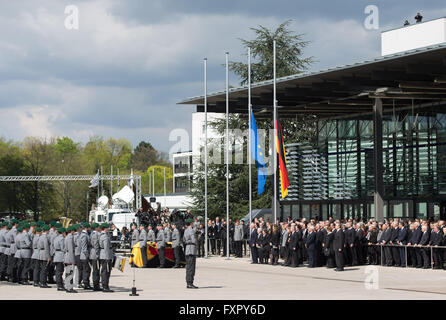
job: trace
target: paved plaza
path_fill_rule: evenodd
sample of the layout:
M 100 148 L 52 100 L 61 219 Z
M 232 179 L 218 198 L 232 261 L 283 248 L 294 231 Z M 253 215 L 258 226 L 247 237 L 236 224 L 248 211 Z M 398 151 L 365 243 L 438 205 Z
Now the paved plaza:
M 125 273 L 113 269 L 110 281 L 110 286 L 114 293 L 105 293 L 79 290 L 76 295 L 57 291 L 56 288 L 46 289 L 36 288 L 32 286 L 12 285 L 0 282 L 0 299 L 41 299 L 48 300 L 71 299 L 152 299 L 156 300 L 173 299 L 201 300 L 214 299 L 222 300 L 253 299 L 277 299 L 281 300 L 302 299 L 446 299 L 446 271 L 438 270 L 409 269 L 388 267 L 349 267 L 343 272 L 337 272 L 323 268 L 310 269 L 305 267 L 289 268 L 278 266 L 250 264 L 248 258 L 226 260 L 220 257 L 214 257 L 207 259 L 197 259 L 197 271 L 195 283 L 200 289 L 186 289 L 184 269 L 133 269 L 126 265 Z M 136 285 L 138 289 L 139 297 L 129 297 L 134 270 L 136 274 Z M 377 279 L 379 283 L 369 284 L 365 279 Z

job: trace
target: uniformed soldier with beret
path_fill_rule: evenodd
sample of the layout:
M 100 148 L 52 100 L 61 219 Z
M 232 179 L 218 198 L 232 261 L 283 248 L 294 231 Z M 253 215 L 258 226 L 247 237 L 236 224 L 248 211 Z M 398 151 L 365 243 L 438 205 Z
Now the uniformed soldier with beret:
M 101 231 L 99 240 L 100 248 L 100 256 L 99 256 L 101 267 L 101 280 L 102 284 L 103 292 L 114 292 L 109 287 L 109 279 L 111 271 L 112 265 L 112 249 L 111 245 L 110 236 L 108 235 L 108 231 L 109 227 L 108 223 L 103 223 L 101 226 L 102 231 Z
M 18 275 L 20 278 L 20 283 L 24 285 L 30 285 L 32 284 L 28 281 L 28 277 L 31 263 L 32 249 L 32 243 L 31 238 L 29 232 L 30 226 L 28 223 L 24 223 L 22 227 L 22 231 L 21 236 L 17 241 L 20 248 L 20 260 L 21 258 L 20 272 Z
M 55 274 L 57 286 L 57 291 L 65 291 L 63 280 L 64 265 L 65 245 L 65 240 L 66 228 L 61 227 L 57 229 L 57 233 L 54 239 L 53 243 L 54 253 L 53 262 L 55 265 Z
M 35 232 L 32 243 L 33 253 L 32 251 L 31 261 L 33 272 L 33 285 L 37 288 L 40 284 L 40 270 L 39 249 L 39 240 L 42 230 L 40 226 L 36 227 Z
M 197 289 L 198 287 L 193 284 L 194 280 L 196 262 L 197 250 L 197 245 L 198 241 L 197 240 L 196 229 L 193 227 L 194 223 L 194 219 L 186 219 L 187 228 L 184 233 L 183 242 L 185 246 L 186 268 L 186 281 L 188 289 Z
M 75 247 L 75 266 L 76 264 L 74 276 L 76 288 L 82 288 L 82 273 L 83 275 L 82 268 L 82 264 L 80 258 L 80 252 L 81 248 L 79 240 L 80 240 L 81 228 L 80 224 L 74 224 L 75 232 L 73 236 Z
M 139 228 L 140 228 L 138 239 L 139 241 L 139 246 L 143 263 L 143 268 L 146 268 L 147 266 L 147 233 L 145 229 L 145 225 L 146 224 L 142 223 Z
M 17 234 L 18 220 L 16 219 L 12 219 L 11 222 L 11 227 L 6 236 L 6 242 L 8 249 L 9 247 L 8 254 L 8 268 L 7 266 L 8 280 L 10 282 L 14 282 L 14 283 L 18 281 L 17 270 L 17 260 L 15 257 L 16 250 L 15 239 Z
M 99 228 L 99 224 L 94 222 L 91 226 L 92 230 L 93 230 L 90 236 L 91 249 L 90 252 L 90 262 L 92 266 L 92 273 L 93 291 L 101 291 L 100 284 L 100 273 L 99 258 L 100 254 L 99 235 L 100 237 Z
M 15 238 L 15 243 L 16 251 L 14 257 L 16 261 L 17 271 L 17 279 L 19 284 L 22 284 L 21 278 L 22 266 L 21 254 L 20 245 L 23 230 L 22 223 L 19 223 L 19 225 L 17 228 L 17 234 Z
M 155 242 L 156 239 L 154 230 L 152 229 L 152 225 L 148 225 L 147 240 L 150 242 Z
M 164 268 L 165 266 L 165 254 L 164 250 L 165 246 L 165 235 L 162 224 L 158 224 L 157 228 L 158 232 L 156 236 L 156 241 L 160 265 L 158 268 Z
M 50 227 L 47 225 L 42 225 L 42 233 L 39 238 L 38 248 L 39 248 L 40 271 L 40 288 L 51 288 L 47 284 L 47 276 L 48 266 L 50 262 L 50 245 L 48 235 Z
M 172 222 L 172 231 L 171 235 L 172 241 L 173 254 L 174 253 L 175 264 L 173 268 L 178 268 L 180 267 L 181 257 L 181 249 L 180 242 L 181 244 L 180 233 L 178 229 L 177 230 L 176 222 Z
M 59 228 L 63 226 L 59 223 L 55 223 L 57 222 L 53 220 L 50 223 L 50 229 L 48 235 L 49 240 L 50 244 L 50 254 L 51 260 L 48 266 L 48 283 L 51 284 L 55 284 L 56 282 L 54 278 L 55 278 L 55 265 L 53 261 L 54 253 L 55 255 L 54 246 L 54 240 L 57 235 L 57 228 Z
M 83 288 L 86 290 L 94 290 L 91 286 L 89 281 L 91 269 L 89 262 L 90 252 L 91 248 L 90 237 L 88 233 L 90 226 L 88 223 L 84 223 L 82 231 L 80 235 L 80 241 L 79 239 L 80 247 L 80 259 L 82 266 L 82 276 Z
M 6 249 L 6 241 L 5 236 L 8 231 L 7 227 L 9 223 L 5 222 L 4 221 L 1 225 L 0 236 L 0 281 L 6 281 L 7 279 L 6 275 L 7 265 L 7 257 L 5 253 Z
M 139 232 L 136 224 L 132 224 L 134 225 L 131 225 L 132 232 L 131 239 L 131 247 L 132 249 L 134 245 L 139 242 Z
M 75 256 L 75 248 L 74 239 L 75 227 L 70 225 L 67 229 L 67 235 L 64 240 L 64 253 L 65 275 L 65 288 L 67 293 L 78 293 L 74 289 L 73 276 L 74 278 Z

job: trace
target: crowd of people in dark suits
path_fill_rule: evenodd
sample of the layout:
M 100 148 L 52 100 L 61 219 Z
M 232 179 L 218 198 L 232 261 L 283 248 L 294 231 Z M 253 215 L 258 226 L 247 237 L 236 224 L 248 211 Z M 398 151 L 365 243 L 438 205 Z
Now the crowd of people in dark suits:
M 290 218 L 285 222 L 276 221 L 275 225 L 260 218 L 253 221 L 249 227 L 249 245 L 251 252 L 252 263 L 278 265 L 281 257 L 284 266 L 294 267 L 303 266 L 305 262 L 309 268 L 322 267 L 332 268 L 338 271 L 343 271 L 345 266 L 352 266 L 368 264 L 401 267 L 407 267 L 443 269 L 443 264 L 446 258 L 446 250 L 440 247 L 446 245 L 446 226 L 445 221 L 434 221 L 415 219 L 409 220 L 397 219 L 387 219 L 381 223 L 372 218 L 365 222 L 353 219 L 341 220 L 330 219 L 325 221 L 309 220 L 294 220 Z

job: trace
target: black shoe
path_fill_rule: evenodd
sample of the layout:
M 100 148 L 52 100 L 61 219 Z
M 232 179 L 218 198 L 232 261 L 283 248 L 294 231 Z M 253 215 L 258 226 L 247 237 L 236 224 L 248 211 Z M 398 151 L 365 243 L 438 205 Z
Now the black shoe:
M 94 287 L 93 286 L 93 291 L 103 291 L 103 289 L 98 286 Z
M 77 291 L 73 289 L 69 290 L 66 290 L 67 293 L 77 293 Z
M 109 293 L 115 292 L 114 291 L 108 288 L 105 288 L 101 291 Z
M 171 268 L 180 268 L 180 266 L 176 265 L 175 265 Z
M 58 286 L 57 291 L 65 291 L 67 290 L 61 287 L 59 287 Z
M 24 281 L 20 284 L 25 285 L 32 285 L 32 283 L 28 281 Z
M 35 287 L 39 287 L 40 286 L 39 283 L 34 283 L 33 286 Z
M 40 288 L 52 288 L 46 284 L 42 284 L 44 285 L 40 285 Z
M 160 266 L 157 268 L 165 268 L 165 266 Z
M 84 286 L 84 290 L 93 290 L 93 286 L 92 288 L 89 284 L 88 286 Z
M 187 287 L 189 289 L 198 289 L 198 287 L 193 285 L 194 284 L 188 284 Z

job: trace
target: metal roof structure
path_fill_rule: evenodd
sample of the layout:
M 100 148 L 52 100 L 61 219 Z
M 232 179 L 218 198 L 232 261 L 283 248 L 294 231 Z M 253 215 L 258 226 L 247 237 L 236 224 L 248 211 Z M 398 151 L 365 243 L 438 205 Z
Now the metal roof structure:
M 383 98 L 383 112 L 398 108 L 409 108 L 415 104 L 419 106 L 426 104 L 442 104 L 446 99 L 446 43 L 435 45 L 376 58 L 316 72 L 310 72 L 293 75 L 277 79 L 277 89 L 278 111 L 282 117 L 294 117 L 298 114 L 313 114 L 319 117 L 332 117 L 366 113 L 371 113 L 375 98 Z M 272 111 L 273 89 L 273 80 L 268 80 L 251 85 L 253 111 L 261 116 L 270 117 Z M 229 113 L 247 114 L 247 102 L 248 90 L 247 86 L 243 86 L 229 89 Z M 208 112 L 225 112 L 225 90 L 208 94 Z M 178 102 L 178 104 L 191 104 L 197 106 L 197 111 L 203 111 L 204 96 L 197 96 Z

